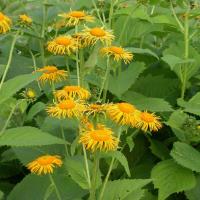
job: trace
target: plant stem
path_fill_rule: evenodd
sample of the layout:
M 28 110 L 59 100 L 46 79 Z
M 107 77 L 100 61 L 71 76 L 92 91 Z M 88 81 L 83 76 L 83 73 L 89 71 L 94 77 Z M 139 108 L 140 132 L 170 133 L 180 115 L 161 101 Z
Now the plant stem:
M 96 0 L 92 0 L 93 5 L 96 11 L 98 17 L 103 26 L 105 25 L 100 15 L 99 9 L 98 9 L 96 4 L 95 1 Z
M 109 18 L 108 23 L 109 23 L 109 27 L 112 28 L 112 18 L 114 10 L 113 0 L 111 0 L 111 2 L 109 14 Z
M 61 133 L 62 137 L 66 142 L 66 138 L 65 138 L 63 126 L 61 124 Z M 67 157 L 69 157 L 68 146 L 67 148 L 67 143 L 64 144 Z
M 9 54 L 8 61 L 5 67 L 5 69 L 1 80 L 0 87 L 0 91 L 4 82 L 8 71 L 11 64 L 12 59 L 13 55 L 14 47 L 16 43 L 17 38 L 20 32 L 20 30 L 18 30 L 14 36 L 11 46 L 11 48 Z
M 99 196 L 99 200 L 102 200 L 103 198 L 104 193 L 106 186 L 107 183 L 112 170 L 114 164 L 115 158 L 112 158 L 108 171 L 103 183 L 103 185 Z M 121 134 L 122 130 L 121 132 L 121 128 L 120 126 L 118 133 L 118 139 L 120 139 Z
M 92 200 L 96 200 L 96 188 L 97 176 L 99 165 L 99 159 L 98 152 L 95 152 L 94 155 L 94 166 L 93 173 L 92 184 L 90 194 L 90 198 L 88 199 Z
M 56 194 L 58 200 L 62 200 L 61 196 L 59 192 L 55 183 L 51 174 L 49 174 L 49 176 L 51 183 L 53 186 L 55 190 Z
M 107 59 L 107 65 L 105 75 L 103 78 L 102 84 L 100 90 L 99 97 L 98 95 L 98 100 L 96 101 L 99 101 L 101 97 L 102 91 L 103 93 L 104 88 L 107 89 L 105 88 L 106 82 L 107 80 L 108 82 L 107 78 L 108 79 L 110 71 L 111 66 L 110 65 L 110 60 L 108 56 Z
M 80 85 L 80 75 L 79 62 L 78 49 L 76 51 L 76 62 L 77 76 L 77 83 L 79 87 Z M 75 34 L 79 33 L 78 32 L 78 27 L 76 24 L 75 29 Z M 78 39 L 77 41 L 77 46 L 78 44 Z
M 89 189 L 91 189 L 91 183 L 90 178 L 91 180 L 90 176 L 89 167 L 87 159 L 87 155 L 86 150 L 84 146 L 85 145 L 82 145 L 84 156 L 85 165 L 87 178 L 88 184 Z
M 189 55 L 189 19 L 188 21 L 189 9 L 186 13 L 185 19 L 184 30 L 184 46 L 185 44 L 184 51 L 184 57 L 185 61 L 188 59 Z M 185 93 L 186 88 L 187 76 L 187 64 L 183 64 L 182 68 L 181 66 L 182 76 L 182 82 L 181 93 L 181 97 L 183 100 Z

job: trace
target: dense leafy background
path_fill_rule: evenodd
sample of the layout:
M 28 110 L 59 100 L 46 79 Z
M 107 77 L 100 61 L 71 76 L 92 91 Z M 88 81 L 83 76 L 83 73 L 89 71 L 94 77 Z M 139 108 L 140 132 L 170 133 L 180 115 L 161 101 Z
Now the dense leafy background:
M 114 9 L 112 21 L 112 27 L 117 38 L 116 44 L 121 45 L 134 53 L 134 61 L 129 65 L 123 65 L 123 70 L 115 76 L 111 73 L 108 87 L 109 93 L 109 101 L 127 101 L 136 105 L 139 109 L 157 112 L 163 120 L 164 126 L 159 132 L 151 136 L 131 129 L 122 138 L 124 146 L 123 151 L 112 155 L 102 155 L 101 173 L 99 174 L 98 187 L 101 187 L 101 180 L 106 174 L 111 156 L 115 157 L 117 161 L 105 191 L 105 200 L 162 200 L 166 199 L 177 200 L 200 200 L 200 191 L 200 148 L 199 144 L 200 140 L 200 94 L 199 90 L 200 86 L 200 47 L 199 38 L 200 34 L 199 27 L 200 6 L 192 6 L 197 1 L 139 0 L 128 1 L 119 0 Z M 59 120 L 48 117 L 44 109 L 47 103 L 51 102 L 51 88 L 46 86 L 43 91 L 39 91 L 36 79 L 38 74 L 32 75 L 33 66 L 42 67 L 44 63 L 55 64 L 63 70 L 68 62 L 72 72 L 71 83 L 76 83 L 75 75 L 76 71 L 73 57 L 69 58 L 51 55 L 45 51 L 45 60 L 42 59 L 41 41 L 45 43 L 54 36 L 55 32 L 51 25 L 56 21 L 58 13 L 71 9 L 83 9 L 88 10 L 95 15 L 95 10 L 90 0 L 65 1 L 59 0 L 49 0 L 45 2 L 37 0 L 0 0 L 0 10 L 12 17 L 14 22 L 19 14 L 28 13 L 33 19 L 35 29 L 24 30 L 24 34 L 20 36 L 15 47 L 13 58 L 6 81 L 0 93 L 0 129 L 4 130 L 4 126 L 11 112 L 14 112 L 10 119 L 7 129 L 0 138 L 0 199 L 16 200 L 57 199 L 47 176 L 40 177 L 29 174 L 24 165 L 43 153 L 58 154 L 64 156 L 67 147 L 70 151 L 71 157 L 65 159 L 63 167 L 54 174 L 55 183 L 61 194 L 63 200 L 72 200 L 87 199 L 88 191 L 83 163 L 83 158 L 80 153 L 76 138 L 78 126 L 75 120 Z M 85 58 L 84 69 L 81 73 L 84 78 L 83 84 L 89 86 L 94 94 L 101 82 L 101 78 L 105 72 L 105 59 L 98 55 L 98 50 L 94 48 L 88 52 Z M 0 36 L 0 75 L 2 75 L 7 61 L 12 39 L 12 33 Z M 189 8 L 189 36 L 188 57 L 185 57 L 185 43 L 184 32 L 179 26 L 173 14 L 172 5 L 180 21 L 184 26 L 185 20 L 183 16 Z M 20 99 L 19 94 L 24 87 L 33 87 L 37 92 L 37 101 L 29 104 Z M 41 39 L 41 30 L 43 15 L 43 2 L 49 8 L 46 20 L 45 37 Z M 110 1 L 100 1 L 96 2 L 99 7 L 103 6 L 107 18 L 109 14 Z M 116 64 L 112 63 L 113 71 L 116 71 Z M 67 83 L 62 83 L 55 86 L 59 88 Z M 60 33 L 71 32 L 67 28 Z M 185 86 L 184 95 L 180 94 Z M 94 163 L 90 162 L 90 171 Z M 97 20 L 97 24 L 101 23 Z

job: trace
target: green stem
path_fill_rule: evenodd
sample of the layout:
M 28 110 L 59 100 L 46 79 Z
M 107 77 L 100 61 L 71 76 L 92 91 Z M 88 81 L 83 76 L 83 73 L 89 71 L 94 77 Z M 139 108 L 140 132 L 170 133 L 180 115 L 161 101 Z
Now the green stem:
M 107 65 L 105 75 L 103 78 L 102 84 L 100 90 L 99 97 L 98 95 L 98 100 L 96 101 L 99 101 L 101 97 L 102 93 L 104 89 L 104 88 L 107 89 L 105 87 L 106 83 L 107 80 L 109 76 L 111 66 L 110 65 L 110 60 L 108 56 L 107 61 Z
M 93 5 L 96 11 L 98 17 L 103 26 L 105 25 L 100 15 L 99 9 L 98 9 L 96 4 L 95 1 L 96 0 L 92 0 Z
M 94 155 L 94 166 L 93 173 L 92 184 L 90 194 L 90 198 L 88 199 L 92 200 L 96 200 L 96 191 L 97 175 L 99 167 L 99 159 L 98 152 L 95 152 Z
M 189 12 L 188 10 L 186 13 L 185 19 L 184 34 L 184 46 L 185 44 L 184 51 L 184 57 L 185 61 L 188 59 L 189 55 L 189 22 L 188 18 Z M 184 98 L 186 88 L 187 76 L 187 64 L 185 64 L 181 67 L 182 75 L 182 81 L 181 94 L 181 98 Z
M 49 176 L 51 183 L 53 186 L 55 190 L 56 195 L 58 200 L 62 200 L 61 196 L 55 183 L 51 174 L 49 174 Z
M 104 180 L 102 188 L 99 196 L 99 200 L 102 200 L 103 198 L 103 197 L 107 183 L 109 178 L 114 164 L 115 158 L 113 157 L 110 164 L 107 174 Z M 121 132 L 121 128 L 120 126 L 118 133 L 118 139 L 120 139 L 121 134 L 122 130 Z
M 85 165 L 87 178 L 88 184 L 89 189 L 91 189 L 91 181 L 89 168 L 87 156 L 86 150 L 83 144 L 82 149 L 83 147 L 84 159 Z
M 17 38 L 20 32 L 19 29 L 14 36 L 11 46 L 11 48 L 9 54 L 8 61 L 5 67 L 5 69 L 1 80 L 0 87 L 0 91 L 7 75 L 7 73 L 11 64 L 12 59 L 13 55 L 14 47 L 16 43 Z
M 62 137 L 66 142 L 66 138 L 65 138 L 63 126 L 61 126 L 61 133 Z M 64 144 L 67 157 L 69 157 L 68 146 L 67 148 L 67 143 Z
M 80 85 L 80 73 L 79 62 L 78 49 L 76 51 L 76 62 L 77 76 L 77 83 L 79 87 Z M 79 33 L 78 32 L 78 27 L 76 24 L 75 29 L 75 34 Z M 78 39 L 77 42 L 78 44 Z
M 112 28 L 112 18 L 114 10 L 113 0 L 111 0 L 111 2 L 109 14 L 109 19 L 108 24 L 109 22 L 109 27 Z

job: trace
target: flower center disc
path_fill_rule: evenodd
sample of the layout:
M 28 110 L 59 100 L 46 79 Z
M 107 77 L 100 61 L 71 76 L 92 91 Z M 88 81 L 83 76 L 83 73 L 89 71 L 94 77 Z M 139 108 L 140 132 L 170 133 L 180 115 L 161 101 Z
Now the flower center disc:
M 102 37 L 106 35 L 105 32 L 105 31 L 100 28 L 94 28 L 90 30 L 90 34 L 97 37 Z
M 109 48 L 111 49 L 110 50 L 115 53 L 118 54 L 122 54 L 123 53 L 123 49 L 120 47 L 113 46 Z
M 102 142 L 100 141 L 106 141 L 110 139 L 110 132 L 107 130 L 93 130 L 95 131 L 91 131 L 90 134 L 93 140 L 94 139 L 96 141 Z
M 69 46 L 71 44 L 71 40 L 69 38 L 65 37 L 60 37 L 56 39 L 56 43 L 59 45 Z
M 44 156 L 40 158 L 36 161 L 39 163 L 39 164 L 45 166 L 43 165 L 47 165 L 51 164 L 54 159 L 53 157 L 49 156 Z
M 154 121 L 154 118 L 151 114 L 147 113 L 141 113 L 141 116 L 140 116 L 142 120 L 148 122 L 149 123 Z
M 57 67 L 51 66 L 48 66 L 44 67 L 44 70 L 46 74 L 54 73 L 58 70 Z
M 62 109 L 68 110 L 69 109 L 73 109 L 75 107 L 75 103 L 74 102 L 70 100 L 66 100 L 66 101 L 59 103 L 59 108 Z
M 4 20 L 5 17 L 4 16 L 0 11 L 0 20 Z
M 79 91 L 80 89 L 80 87 L 76 86 L 68 86 L 64 87 L 64 90 L 67 92 Z
M 132 104 L 124 103 L 118 103 L 118 108 L 123 112 L 129 114 L 129 113 L 133 113 L 135 110 L 134 106 L 130 105 Z
M 81 11 L 74 11 L 70 13 L 70 16 L 77 18 L 80 18 L 85 16 L 85 13 Z
M 29 90 L 28 92 L 27 90 L 27 96 L 31 98 L 35 97 L 35 93 L 33 91 Z

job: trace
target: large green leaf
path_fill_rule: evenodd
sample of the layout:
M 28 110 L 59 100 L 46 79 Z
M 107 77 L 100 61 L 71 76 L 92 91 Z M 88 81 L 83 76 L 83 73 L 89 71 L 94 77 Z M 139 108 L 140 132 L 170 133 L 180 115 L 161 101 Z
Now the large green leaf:
M 29 199 L 30 200 L 44 200 L 46 196 L 47 198 L 48 196 L 48 200 L 56 200 L 57 198 L 56 193 L 55 195 L 55 190 L 50 180 L 48 175 L 43 176 L 39 176 L 30 174 L 31 175 L 26 176 L 21 182 L 17 184 L 13 190 L 12 190 L 7 199 L 10 200 L 17 200 L 15 199 L 25 200 Z M 69 200 L 81 198 L 85 193 L 81 188 L 68 177 L 63 175 L 53 175 L 53 179 L 59 193 L 62 199 Z
M 196 186 L 192 189 L 188 191 L 185 192 L 186 196 L 187 196 L 188 200 L 199 200 L 200 194 L 200 175 L 198 175 L 196 179 L 197 181 L 197 182 Z
M 157 59 L 159 59 L 159 57 L 153 52 L 149 49 L 136 48 L 130 47 L 128 48 L 127 49 L 131 52 L 137 54 L 143 54 L 152 56 L 156 58 Z
M 134 63 L 130 64 L 128 68 L 124 71 L 120 73 L 117 77 L 111 76 L 110 75 L 109 86 L 108 88 L 110 92 L 118 96 L 119 97 L 129 89 L 134 83 L 139 76 L 145 69 L 144 63 L 138 62 L 132 62 Z
M 185 143 L 180 142 L 176 142 L 175 144 L 174 142 L 173 148 L 170 154 L 172 154 L 171 155 L 177 163 L 185 167 L 197 172 L 200 172 L 200 152 L 196 150 L 196 149 L 189 145 Z
M 166 101 L 161 98 L 157 98 L 147 97 L 138 93 L 130 91 L 128 91 L 123 95 L 122 99 L 133 104 L 138 108 L 142 110 L 147 110 L 156 112 L 173 111 L 173 110 L 170 104 Z
M 153 180 L 154 186 L 159 189 L 158 198 L 158 200 L 163 200 L 167 198 L 170 195 L 174 193 L 179 192 L 186 190 L 192 189 L 195 186 L 196 182 L 195 177 L 192 171 L 185 168 L 177 164 L 172 160 L 170 159 L 171 160 L 167 160 L 159 162 L 152 170 L 151 176 Z
M 140 196 L 141 192 L 139 189 L 140 189 L 146 185 L 151 182 L 151 179 L 121 179 L 123 180 L 109 181 L 107 184 L 105 189 L 104 198 L 102 199 L 109 200 L 115 200 L 117 199 L 124 200 L 134 191 L 139 191 L 137 192 Z
M 0 104 L 6 100 L 18 91 L 33 81 L 39 77 L 40 73 L 37 73 L 33 74 L 27 74 L 18 76 L 9 80 L 4 83 L 0 91 Z
M 64 140 L 57 137 L 53 136 L 38 129 L 37 128 L 25 126 L 25 127 L 14 128 L 6 130 L 0 138 L 0 146 L 5 146 L 3 145 L 12 146 L 38 146 L 42 145 L 61 144 L 65 144 L 65 142 Z

